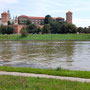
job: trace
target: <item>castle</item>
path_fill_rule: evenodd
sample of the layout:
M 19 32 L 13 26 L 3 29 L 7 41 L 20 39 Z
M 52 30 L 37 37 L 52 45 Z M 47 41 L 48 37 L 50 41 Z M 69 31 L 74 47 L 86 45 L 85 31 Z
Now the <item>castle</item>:
M 11 19 L 9 10 L 6 12 L 1 13 L 0 24 L 1 25 L 9 26 L 7 25 L 14 27 L 15 31 L 15 33 L 20 34 L 20 29 L 21 31 L 22 27 L 26 27 L 25 22 L 26 24 L 27 20 L 31 20 L 30 21 L 38 26 L 41 26 L 42 23 L 43 25 L 45 17 L 34 17 L 22 15 L 21 14 L 18 18 L 16 15 L 15 19 Z M 69 10 L 66 14 L 66 21 L 64 18 L 60 17 L 52 17 L 52 20 L 55 21 L 58 19 L 60 23 L 61 22 L 67 21 L 65 22 L 69 23 L 72 23 L 72 12 L 70 11 Z M 13 25 L 9 25 L 9 23 L 13 23 Z

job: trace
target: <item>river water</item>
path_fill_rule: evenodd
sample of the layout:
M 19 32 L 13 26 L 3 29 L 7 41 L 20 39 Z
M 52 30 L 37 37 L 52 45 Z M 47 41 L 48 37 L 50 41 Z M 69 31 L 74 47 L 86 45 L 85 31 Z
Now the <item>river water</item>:
M 43 68 L 50 68 L 55 69 L 59 67 L 61 68 L 73 70 L 86 70 L 90 71 L 90 41 L 0 41 L 0 65 L 3 66 L 7 66 L 22 67 L 26 67 Z

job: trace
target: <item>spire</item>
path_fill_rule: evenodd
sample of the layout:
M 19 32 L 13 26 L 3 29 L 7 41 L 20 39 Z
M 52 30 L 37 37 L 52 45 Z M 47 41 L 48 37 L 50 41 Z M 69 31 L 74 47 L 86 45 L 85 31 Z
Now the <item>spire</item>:
M 7 13 L 10 14 L 10 12 L 11 11 L 7 10 Z

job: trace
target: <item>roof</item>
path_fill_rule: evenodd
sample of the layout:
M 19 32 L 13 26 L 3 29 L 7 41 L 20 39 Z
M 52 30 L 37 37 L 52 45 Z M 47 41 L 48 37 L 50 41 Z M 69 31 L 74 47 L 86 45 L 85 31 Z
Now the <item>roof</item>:
M 43 26 L 45 25 L 39 25 L 36 27 L 41 28 L 45 27 Z
M 64 19 L 62 17 L 58 17 L 58 19 Z
M 73 13 L 70 11 L 66 12 L 69 13 Z
M 30 19 L 41 19 L 42 20 L 46 18 L 44 17 L 38 17 L 28 16 L 22 15 L 18 17 L 28 17 Z M 53 20 L 56 20 L 56 17 L 52 17 Z M 62 17 L 57 17 L 60 19 L 62 19 Z
M 21 17 L 27 17 L 29 16 L 23 15 L 18 16 Z
M 6 11 L 1 14 L 8 14 Z
M 28 17 L 31 19 L 45 19 L 45 17 Z

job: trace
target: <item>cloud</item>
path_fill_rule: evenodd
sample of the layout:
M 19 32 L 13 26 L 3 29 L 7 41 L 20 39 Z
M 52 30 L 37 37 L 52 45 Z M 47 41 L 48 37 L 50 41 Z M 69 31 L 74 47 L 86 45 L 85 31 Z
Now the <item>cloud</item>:
M 8 5 L 10 4 L 14 4 L 18 2 L 18 0 L 0 0 L 0 8 L 4 8 Z
M 17 3 L 19 1 L 17 0 L 0 0 L 0 4 L 6 4 Z
M 90 19 L 85 19 L 87 18 L 82 19 L 84 18 L 74 18 L 73 21 L 74 24 L 76 24 L 76 26 L 81 27 L 79 26 L 85 27 L 90 26 Z

